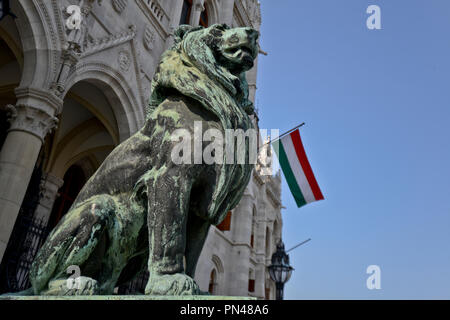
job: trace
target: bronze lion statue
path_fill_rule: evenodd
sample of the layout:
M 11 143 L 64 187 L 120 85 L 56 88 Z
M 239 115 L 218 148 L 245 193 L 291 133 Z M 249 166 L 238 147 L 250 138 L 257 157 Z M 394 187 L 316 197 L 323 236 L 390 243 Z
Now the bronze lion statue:
M 248 99 L 248 86 L 244 73 L 251 68 L 258 53 L 258 32 L 250 28 L 230 28 L 225 25 L 214 25 L 208 28 L 180 26 L 175 33 L 175 43 L 163 56 L 155 74 L 145 123 L 142 129 L 115 148 L 82 189 L 69 211 L 50 234 L 33 263 L 30 272 L 31 288 L 28 293 L 34 295 L 112 295 L 114 288 L 129 281 L 146 268 L 150 275 L 144 294 L 151 295 L 194 295 L 202 293 L 193 279 L 197 262 L 210 226 L 219 224 L 225 217 L 227 212 L 237 205 L 249 181 L 253 165 L 249 163 L 238 164 L 229 159 L 221 164 L 174 164 L 171 158 L 171 151 L 175 144 L 170 134 L 181 127 L 194 135 L 194 122 L 201 121 L 203 131 L 213 127 L 223 132 L 227 129 L 247 130 L 254 127 L 248 115 L 253 113 L 253 106 Z M 81 273 L 76 286 L 67 286 L 67 269 L 72 266 L 78 266 Z M 208 143 L 202 142 L 202 149 Z

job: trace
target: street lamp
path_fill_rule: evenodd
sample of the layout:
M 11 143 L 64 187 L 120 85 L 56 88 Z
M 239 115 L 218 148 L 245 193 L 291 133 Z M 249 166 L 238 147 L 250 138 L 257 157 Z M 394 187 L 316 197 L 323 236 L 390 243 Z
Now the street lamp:
M 275 282 L 276 286 L 276 300 L 283 300 L 284 284 L 290 279 L 292 272 L 295 269 L 289 265 L 289 255 L 287 255 L 284 247 L 284 243 L 280 240 L 277 245 L 277 250 L 272 256 L 271 260 L 271 264 L 268 268 L 271 279 Z

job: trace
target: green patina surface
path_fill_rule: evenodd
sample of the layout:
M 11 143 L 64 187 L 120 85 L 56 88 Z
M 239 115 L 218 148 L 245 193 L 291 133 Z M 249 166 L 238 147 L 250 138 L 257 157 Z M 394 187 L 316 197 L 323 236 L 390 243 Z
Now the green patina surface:
M 237 205 L 249 181 L 253 164 L 229 164 L 231 159 L 223 159 L 222 164 L 200 165 L 191 164 L 175 165 L 170 156 L 174 145 L 170 137 L 176 129 L 182 128 L 194 135 L 194 122 L 202 121 L 204 131 L 210 128 L 247 130 L 254 127 L 248 115 L 253 113 L 253 105 L 248 99 L 248 86 L 244 73 L 251 68 L 258 51 L 256 30 L 248 28 L 230 29 L 223 25 L 215 25 L 206 29 L 181 26 L 176 32 L 175 45 L 163 55 L 152 83 L 152 92 L 144 127 L 115 148 L 83 188 L 69 211 L 51 233 L 36 257 L 30 272 L 32 288 L 22 294 L 40 295 L 29 299 L 48 299 L 41 296 L 58 299 L 62 296 L 78 296 L 89 295 L 91 299 L 160 299 L 164 294 L 168 300 L 174 297 L 196 299 L 194 295 L 203 294 L 193 279 L 198 258 L 211 224 L 220 224 L 227 212 Z M 116 286 L 126 283 L 145 269 L 151 273 L 145 291 L 147 297 L 138 296 L 122 297 L 117 296 L 99 297 L 97 295 L 111 295 Z M 82 273 L 76 288 L 67 288 L 67 267 L 77 265 Z M 11 299 L 26 299 L 21 297 L 13 297 Z M 230 297 L 216 297 L 221 300 Z

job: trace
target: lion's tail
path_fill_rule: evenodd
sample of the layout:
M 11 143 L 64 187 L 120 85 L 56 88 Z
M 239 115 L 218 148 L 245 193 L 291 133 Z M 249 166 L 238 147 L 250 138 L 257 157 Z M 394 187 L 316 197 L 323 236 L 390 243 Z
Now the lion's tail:
M 50 280 L 55 277 L 55 273 L 57 273 L 60 268 L 62 257 L 72 242 L 72 236 L 62 241 L 60 241 L 58 232 L 55 234 L 51 233 L 38 253 L 31 266 L 29 276 L 32 287 L 35 294 L 39 294 L 41 291 L 46 289 Z

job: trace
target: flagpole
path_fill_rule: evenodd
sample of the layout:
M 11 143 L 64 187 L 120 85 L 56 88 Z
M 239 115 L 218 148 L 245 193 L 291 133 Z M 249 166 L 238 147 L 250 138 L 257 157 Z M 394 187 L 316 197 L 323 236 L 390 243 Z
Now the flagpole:
M 288 134 L 289 134 L 295 130 L 305 125 L 305 122 L 304 122 L 299 125 L 287 131 L 275 139 L 263 144 L 261 147 L 262 147 L 267 144 L 270 144 L 280 139 Z
M 287 253 L 306 243 L 310 241 L 312 239 L 310 238 L 296 245 L 290 249 L 285 252 Z

